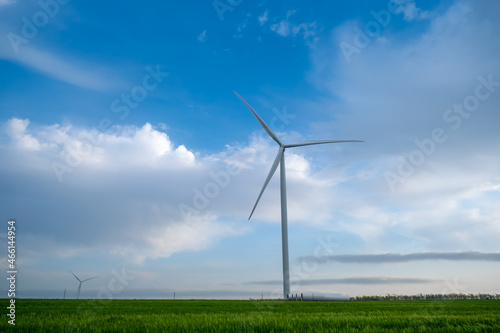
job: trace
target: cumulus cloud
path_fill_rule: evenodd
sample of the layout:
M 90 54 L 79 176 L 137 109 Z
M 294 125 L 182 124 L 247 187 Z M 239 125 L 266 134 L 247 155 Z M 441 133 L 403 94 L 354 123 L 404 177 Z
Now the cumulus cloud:
M 5 15 L 0 23 L 0 34 L 4 36 L 0 41 L 0 59 L 15 63 L 28 69 L 43 74 L 52 79 L 82 88 L 98 91 L 107 91 L 114 88 L 120 87 L 124 80 L 112 70 L 110 64 L 103 64 L 95 63 L 71 54 L 62 54 L 60 50 L 54 50 L 52 45 L 43 44 L 43 38 L 38 38 L 37 34 L 39 30 L 28 38 L 24 36 L 21 26 L 15 18 L 23 17 L 21 13 L 15 12 L 19 9 L 16 9 L 12 12 L 7 12 L 7 5 L 16 2 L 12 1 L 4 0 L 0 5 L 6 9 Z M 26 7 L 33 6 L 34 13 L 40 9 L 37 3 L 25 3 Z
M 224 151 L 211 155 L 202 156 L 182 145 L 175 145 L 165 131 L 148 123 L 141 126 L 114 126 L 105 131 L 60 124 L 31 126 L 28 119 L 13 118 L 4 124 L 7 135 L 1 148 L 2 156 L 11 162 L 2 165 L 1 179 L 5 190 L 1 196 L 10 197 L 1 204 L 26 224 L 26 237 L 31 239 L 27 253 L 36 258 L 38 248 L 61 259 L 96 252 L 138 263 L 148 259 L 167 258 L 178 252 L 205 250 L 222 239 L 245 234 L 250 230 L 248 225 L 225 221 L 229 217 L 244 221 L 263 183 L 276 152 L 276 147 L 263 137 L 256 135 L 245 145 L 228 146 Z M 288 182 L 293 191 L 290 196 L 291 210 L 296 219 L 313 223 L 322 223 L 321 214 L 309 221 L 307 211 L 312 207 L 326 204 L 326 200 L 313 200 L 307 194 L 324 192 L 324 182 L 315 178 L 308 161 L 302 156 L 292 152 L 287 154 Z M 256 213 L 256 218 L 273 223 L 279 223 L 278 186 L 274 181 Z
M 104 133 L 89 129 L 58 125 L 40 126 L 30 130 L 29 120 L 13 118 L 6 123 L 8 141 L 2 146 L 2 155 L 11 162 L 2 168 L 2 182 L 13 191 L 12 196 L 19 196 L 19 200 L 4 202 L 9 205 L 9 212 L 17 212 L 18 218 L 24 220 L 33 237 L 32 244 L 44 248 L 50 248 L 49 252 L 62 257 L 88 251 L 97 244 L 98 249 L 112 255 L 121 255 L 138 262 L 146 258 L 167 257 L 179 251 L 204 249 L 217 239 L 241 233 L 243 228 L 221 224 L 208 210 L 186 222 L 177 207 L 180 198 L 189 196 L 189 192 L 183 185 L 203 180 L 199 173 L 208 173 L 207 167 L 198 164 L 194 153 L 182 145 L 175 146 L 166 133 L 156 129 L 150 123 L 140 127 L 129 126 L 121 127 L 117 126 Z M 40 197 L 42 189 L 45 194 Z M 53 242 L 59 244 L 49 246 Z
M 236 228 L 232 225 L 216 222 L 209 216 L 202 219 L 194 219 L 173 225 L 168 226 L 154 230 L 147 237 L 154 250 L 147 256 L 152 259 L 171 256 L 173 253 L 187 251 L 198 251 L 206 249 L 215 242 L 224 237 L 230 237 L 243 234 L 246 228 Z
M 32 150 L 40 150 L 40 144 L 37 139 L 33 138 L 30 134 L 26 133 L 27 128 L 29 125 L 29 120 L 23 119 L 12 118 L 7 122 L 6 126 L 6 131 L 9 136 L 14 140 L 15 140 L 18 146 L 23 149 Z
M 111 78 L 116 77 L 109 69 L 97 64 L 89 64 L 84 61 L 76 59 L 72 59 L 68 56 L 63 58 L 53 52 L 34 47 L 31 45 L 20 45 L 23 47 L 22 52 L 15 53 L 10 45 L 0 45 L 0 58 L 15 62 L 48 76 L 54 79 L 80 87 L 93 90 L 105 91 L 118 85 Z M 96 67 L 102 67 L 97 70 Z
M 424 19 L 429 17 L 430 13 L 419 8 L 417 6 L 414 0 L 391 0 L 397 14 L 403 13 L 404 17 L 404 20 L 409 21 L 415 20 Z

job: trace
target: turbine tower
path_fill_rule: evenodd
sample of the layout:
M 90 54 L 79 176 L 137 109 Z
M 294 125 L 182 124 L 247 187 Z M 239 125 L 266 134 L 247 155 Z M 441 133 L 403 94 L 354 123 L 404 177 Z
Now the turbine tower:
M 76 300 L 77 298 L 78 300 L 80 295 L 81 289 L 83 282 L 85 282 L 89 280 L 97 278 L 97 276 L 95 277 L 89 278 L 84 280 L 80 280 L 72 271 L 70 271 L 73 275 L 79 282 L 79 285 L 76 293 L 75 296 Z
M 275 134 L 269 127 L 252 108 L 236 91 L 233 91 L 245 104 L 255 116 L 263 128 L 269 135 L 280 147 L 277 155 L 254 206 L 248 219 L 250 220 L 269 182 L 278 168 L 278 164 L 280 167 L 280 185 L 281 207 L 282 250 L 283 270 L 283 287 L 284 301 L 290 293 L 289 255 L 288 246 L 288 225 L 286 187 L 285 160 L 284 152 L 286 148 L 290 148 L 313 145 L 333 143 L 356 142 L 365 142 L 358 140 L 325 140 L 307 141 L 290 144 L 283 144 Z

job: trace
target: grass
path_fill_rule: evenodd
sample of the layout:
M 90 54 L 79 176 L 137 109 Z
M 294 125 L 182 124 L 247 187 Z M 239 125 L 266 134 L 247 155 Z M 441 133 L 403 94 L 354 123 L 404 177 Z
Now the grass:
M 0 324 L 0 332 L 500 332 L 500 300 L 409 301 L 312 302 L 249 301 L 209 300 L 66 300 L 16 299 L 16 326 L 9 325 L 7 316 L 3 315 Z M 8 300 L 4 299 L 2 309 L 6 308 Z

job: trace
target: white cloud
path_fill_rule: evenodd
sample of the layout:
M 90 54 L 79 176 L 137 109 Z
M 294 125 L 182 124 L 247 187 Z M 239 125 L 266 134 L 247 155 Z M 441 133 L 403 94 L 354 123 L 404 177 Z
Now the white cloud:
M 269 12 L 267 9 L 265 12 L 258 17 L 258 20 L 261 26 L 263 26 L 268 20 Z
M 113 133 L 102 135 L 99 140 L 103 142 L 97 146 L 103 149 L 99 150 L 100 160 L 105 160 L 108 165 L 145 165 L 171 167 L 192 166 L 196 163 L 194 153 L 186 149 L 183 144 L 175 148 L 166 133 L 153 129 L 152 125 L 148 123 L 141 128 L 129 127 L 116 127 Z M 83 132 L 79 134 L 80 140 L 91 135 L 90 133 Z M 134 159 L 129 157 L 134 155 Z
M 53 79 L 83 88 L 100 91 L 105 91 L 120 85 L 116 83 L 121 81 L 112 72 L 109 68 L 102 64 L 90 63 L 88 61 L 76 58 L 68 54 L 62 55 L 60 52 L 52 50 L 48 47 L 43 47 L 38 44 L 37 35 L 29 39 L 25 39 L 27 43 L 21 43 L 16 39 L 11 39 L 11 34 L 16 34 L 19 38 L 23 38 L 20 32 L 13 28 L 7 22 L 0 26 L 0 33 L 6 37 L 0 40 L 0 59 L 11 61 L 43 74 Z
M 493 2 L 488 6 L 472 2 L 458 2 L 441 15 L 432 17 L 427 28 L 421 33 L 403 31 L 394 36 L 388 32 L 385 44 L 373 41 L 354 55 L 351 63 L 346 63 L 339 49 L 339 42 L 345 40 L 343 26 L 332 32 L 332 42 L 319 45 L 310 52 L 316 69 L 311 73 L 310 79 L 318 88 L 331 94 L 331 99 L 313 107 L 332 118 L 331 122 L 316 124 L 316 132 L 327 138 L 333 130 L 337 136 L 365 139 L 366 143 L 346 158 L 352 163 L 356 160 L 364 162 L 363 175 L 349 181 L 349 187 L 340 184 L 337 211 L 333 210 L 334 230 L 349 230 L 363 239 L 366 251 L 387 251 L 402 252 L 426 250 L 446 251 L 451 249 L 491 251 L 499 250 L 495 240 L 499 235 L 498 220 L 500 215 L 497 189 L 500 170 L 500 157 L 494 148 L 500 145 L 499 131 L 493 124 L 499 124 L 500 87 L 490 87 L 495 91 L 479 104 L 477 110 L 466 114 L 456 130 L 444 117 L 445 113 L 455 105 L 471 99 L 482 79 L 500 82 L 500 67 L 497 60 L 500 49 L 500 40 L 496 32 L 500 28 L 490 6 L 499 6 Z M 423 161 L 409 167 L 409 174 L 392 192 L 384 176 L 388 172 L 398 173 L 404 161 L 424 155 Z M 435 143 L 431 152 L 426 154 L 416 142 L 429 142 L 435 129 L 442 129 L 446 136 L 445 142 Z
M 20 22 L 21 12 L 16 14 L 17 8 L 11 13 L 5 13 L 9 16 L 4 20 L 0 22 L 0 35 L 5 36 L 0 39 L 0 59 L 10 61 L 17 64 L 56 80 L 80 87 L 98 91 L 107 91 L 114 88 L 122 86 L 123 79 L 113 72 L 109 64 L 104 64 L 92 62 L 70 53 L 62 52 L 60 48 L 56 48 L 45 40 L 41 29 L 36 28 L 33 24 L 35 30 L 27 37 L 21 28 Z M 64 28 L 64 25 L 57 25 L 57 17 L 48 19 L 55 21 L 48 24 L 53 28 Z M 36 12 L 41 8 L 35 2 L 26 6 L 34 5 L 32 14 Z M 3 0 L 0 6 L 9 4 L 13 2 Z M 26 19 L 33 19 L 29 15 Z
M 279 35 L 283 37 L 286 37 L 290 35 L 290 24 L 287 20 L 283 20 L 279 22 L 279 23 L 271 25 L 270 29 L 275 32 Z
M 342 121 L 351 119 L 348 129 L 356 128 L 365 136 L 375 134 L 377 138 L 398 137 L 399 141 L 389 147 L 395 147 L 408 141 L 402 138 L 423 139 L 435 128 L 449 126 L 443 119 L 443 113 L 455 103 L 461 103 L 468 95 L 473 94 L 480 75 L 487 76 L 492 73 L 494 77 L 500 77 L 494 55 L 499 49 L 498 37 L 494 35 L 495 27 L 488 19 L 479 21 L 475 19 L 476 14 L 460 4 L 450 8 L 447 12 L 431 21 L 428 30 L 418 35 L 411 33 L 394 36 L 389 36 L 392 42 L 380 44 L 372 43 L 361 49 L 359 54 L 353 55 L 350 65 L 345 62 L 339 46 L 339 41 L 345 40 L 343 36 L 335 35 L 333 43 L 324 44 L 312 53 L 316 70 L 311 76 L 314 83 L 340 97 L 344 113 L 340 116 Z M 485 102 L 482 107 L 490 108 L 494 99 Z
M 100 133 L 95 130 L 57 125 L 45 126 L 30 132 L 28 128 L 29 120 L 13 118 L 6 124 L 7 132 L 15 145 L 28 149 L 39 150 L 43 147 L 47 151 L 52 153 L 63 161 L 69 156 L 76 156 L 81 160 L 81 164 L 90 165 L 101 168 L 115 168 L 119 166 L 135 166 L 139 165 L 172 167 L 194 166 L 196 161 L 195 155 L 183 145 L 175 147 L 166 133 L 154 129 L 148 122 L 142 128 L 114 126 L 108 133 Z
M 40 150 L 40 144 L 37 139 L 33 138 L 31 135 L 26 133 L 27 128 L 29 125 L 29 120 L 23 119 L 12 118 L 7 122 L 6 126 L 6 131 L 9 136 L 17 142 L 18 146 L 24 149 L 31 150 Z
M 244 228 L 218 222 L 210 210 L 203 210 L 188 220 L 184 220 L 178 206 L 183 201 L 189 203 L 193 196 L 192 187 L 203 182 L 209 171 L 206 165 L 197 165 L 195 154 L 183 145 L 174 146 L 167 134 L 155 129 L 149 123 L 139 128 L 134 126 L 114 127 L 105 133 L 71 126 L 49 125 L 30 129 L 29 120 L 12 118 L 5 125 L 10 141 L 1 148 L 3 156 L 10 161 L 9 165 L 4 164 L 2 170 L 4 184 L 9 184 L 24 193 L 23 200 L 9 203 L 9 211 L 26 221 L 27 230 L 33 232 L 24 236 L 33 238 L 30 242 L 35 246 L 43 244 L 46 252 L 56 255 L 75 256 L 85 252 L 103 251 L 109 254 L 122 256 L 123 260 L 141 261 L 147 258 L 167 257 L 179 251 L 200 251 L 219 239 L 240 234 Z M 54 161 L 70 169 L 63 177 L 63 182 L 59 183 L 52 167 Z M 41 196 L 29 188 L 43 188 L 45 194 Z M 30 211 L 21 209 L 30 202 Z M 27 248 L 26 253 L 37 254 Z M 89 207 L 82 202 L 91 202 Z M 44 225 L 39 231 L 38 225 Z M 63 207 L 62 211 L 55 207 Z
M 282 37 L 294 36 L 292 37 L 300 36 L 310 45 L 317 41 L 316 35 L 319 29 L 319 28 L 316 22 L 308 23 L 304 23 L 296 24 L 292 22 L 290 18 L 296 11 L 288 11 L 285 19 L 282 20 L 278 23 L 272 24 L 269 29 Z
M 414 0 L 390 0 L 395 6 L 395 12 L 398 14 L 402 12 L 404 16 L 404 20 L 408 21 L 425 19 L 429 17 L 430 13 L 421 9 L 417 7 Z
M 311 22 L 313 23 L 302 23 L 298 25 L 294 25 L 293 28 L 293 33 L 295 36 L 298 35 L 302 35 L 303 37 L 308 43 L 310 45 L 316 42 L 319 39 L 316 37 L 317 31 L 318 33 L 319 28 L 316 22 Z
M 207 31 L 206 29 L 203 31 L 197 36 L 198 41 L 202 42 L 203 44 L 206 40 L 207 36 Z

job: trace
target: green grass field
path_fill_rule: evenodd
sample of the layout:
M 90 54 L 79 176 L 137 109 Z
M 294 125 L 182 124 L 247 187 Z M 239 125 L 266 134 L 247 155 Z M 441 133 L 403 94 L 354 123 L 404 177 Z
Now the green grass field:
M 406 301 L 313 302 L 251 301 L 205 300 L 60 300 L 20 299 L 16 300 L 16 327 L 8 324 L 9 318 L 5 315 L 8 300 L 2 300 L 4 314 L 0 326 L 0 332 L 209 332 L 500 332 L 500 300 Z

